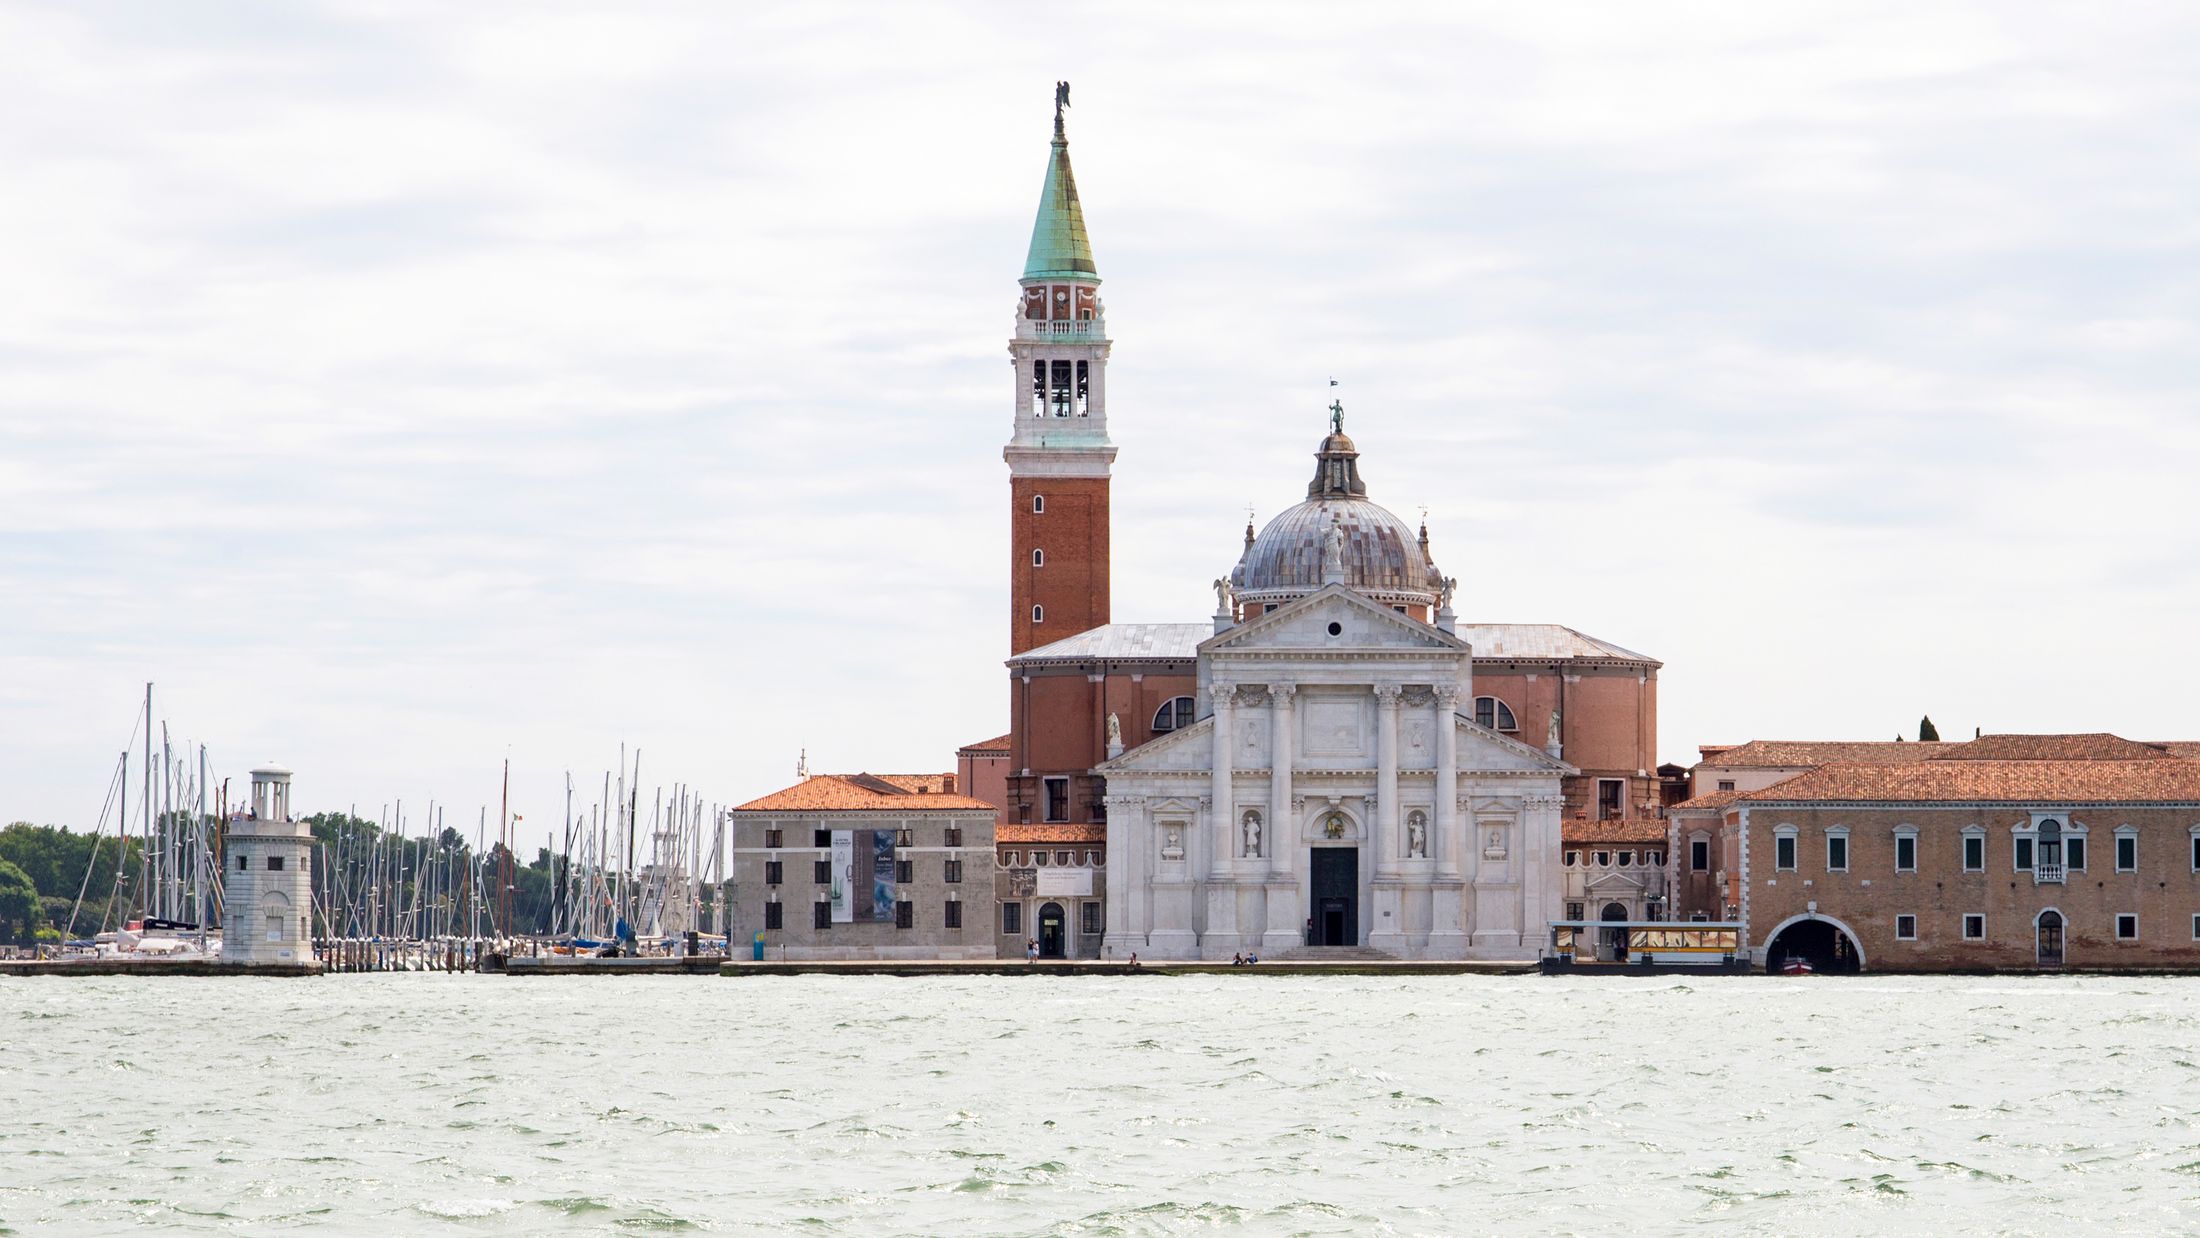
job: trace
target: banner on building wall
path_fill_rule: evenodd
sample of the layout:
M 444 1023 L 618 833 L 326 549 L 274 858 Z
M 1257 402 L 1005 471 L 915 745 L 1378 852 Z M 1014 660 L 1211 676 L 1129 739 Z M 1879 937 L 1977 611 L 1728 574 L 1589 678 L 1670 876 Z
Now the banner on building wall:
M 896 832 L 889 830 L 876 830 L 872 832 L 873 856 L 872 879 L 872 920 L 891 923 L 895 918 Z
M 1040 896 L 1090 896 L 1093 891 L 1093 874 L 1091 869 L 1070 869 L 1049 868 L 1037 870 L 1036 894 Z
M 853 897 L 855 869 L 854 858 L 855 854 L 853 830 L 834 830 L 831 836 L 830 884 L 831 922 L 836 923 L 849 923 L 854 919 L 855 905 Z

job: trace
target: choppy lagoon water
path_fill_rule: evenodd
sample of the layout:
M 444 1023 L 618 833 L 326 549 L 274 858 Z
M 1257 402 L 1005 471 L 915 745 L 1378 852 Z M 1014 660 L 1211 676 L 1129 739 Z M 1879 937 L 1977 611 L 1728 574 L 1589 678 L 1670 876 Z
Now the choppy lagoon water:
M 2168 979 L 1671 979 L 1159 977 L 1093 979 L 580 978 L 383 975 L 292 981 L 257 979 L 0 979 L 0 1233 L 450 1233 L 1179 1234 L 1234 1226 L 1258 1233 L 1379 1234 L 1670 1232 L 2191 1232 L 2200 1222 L 2200 982 Z

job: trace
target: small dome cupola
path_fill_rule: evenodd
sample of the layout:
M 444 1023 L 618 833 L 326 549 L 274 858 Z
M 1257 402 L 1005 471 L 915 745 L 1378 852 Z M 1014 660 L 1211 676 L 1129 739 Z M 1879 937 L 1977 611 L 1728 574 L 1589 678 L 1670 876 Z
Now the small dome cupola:
M 1331 403 L 1331 430 L 1317 450 L 1317 471 L 1307 490 L 1308 499 L 1333 498 L 1366 498 L 1367 487 L 1359 475 L 1357 464 L 1359 454 L 1353 441 L 1342 431 L 1343 411 L 1340 400 Z

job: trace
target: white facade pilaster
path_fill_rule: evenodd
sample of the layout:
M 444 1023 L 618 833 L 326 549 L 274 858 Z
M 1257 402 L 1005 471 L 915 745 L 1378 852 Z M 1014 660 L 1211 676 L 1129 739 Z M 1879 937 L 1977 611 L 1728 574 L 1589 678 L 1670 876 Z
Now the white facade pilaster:
M 1207 875 L 1206 931 L 1202 936 L 1203 952 L 1210 957 L 1238 951 L 1237 892 L 1235 878 L 1238 826 L 1234 795 L 1236 683 L 1215 683 L 1209 689 L 1212 706 L 1212 737 L 1209 848 Z

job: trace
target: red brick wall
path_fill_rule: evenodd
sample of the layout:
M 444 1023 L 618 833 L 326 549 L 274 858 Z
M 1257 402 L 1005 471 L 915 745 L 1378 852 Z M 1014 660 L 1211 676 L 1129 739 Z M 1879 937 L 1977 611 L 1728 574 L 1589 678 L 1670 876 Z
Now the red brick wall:
M 1012 477 L 1011 614 L 1011 656 L 1110 622 L 1109 479 L 1028 477 Z M 1033 605 L 1043 608 L 1044 621 L 1035 625 L 1031 618 Z M 1044 551 L 1044 566 L 1032 566 L 1033 549 Z M 1044 513 L 1032 511 L 1034 495 L 1044 497 Z
M 2059 884 L 2036 884 L 2031 873 L 2013 870 L 2012 823 L 2031 819 L 2025 810 L 1921 806 L 1904 809 L 1750 807 L 1747 824 L 1750 945 L 1764 947 L 1775 926 L 1815 904 L 1817 914 L 1839 920 L 1856 932 L 1871 970 L 2032 969 L 2036 964 L 2035 916 L 2051 906 L 2064 915 L 2066 968 L 2200 967 L 2200 942 L 2193 941 L 2192 916 L 2200 911 L 2200 875 L 2192 872 L 2189 829 L 2200 816 L 2190 809 L 2104 809 L 2071 814 L 2089 826 L 2087 868 Z M 1984 825 L 1987 839 L 1985 872 L 1963 872 L 1960 839 L 1964 825 Z M 2140 829 L 2138 872 L 2115 872 L 2114 829 L 2127 823 Z M 1914 824 L 1919 830 L 1917 872 L 1894 871 L 1894 827 Z M 1848 826 L 1850 858 L 1847 873 L 1826 871 L 1826 829 Z M 1797 869 L 1775 869 L 1774 832 L 1783 823 L 1797 826 Z M 2114 917 L 2121 912 L 2139 915 L 2137 941 L 2116 940 Z M 1976 941 L 1961 937 L 1963 914 L 1985 914 L 1986 937 Z M 1897 914 L 1918 916 L 1918 940 L 1902 941 L 1895 936 Z

